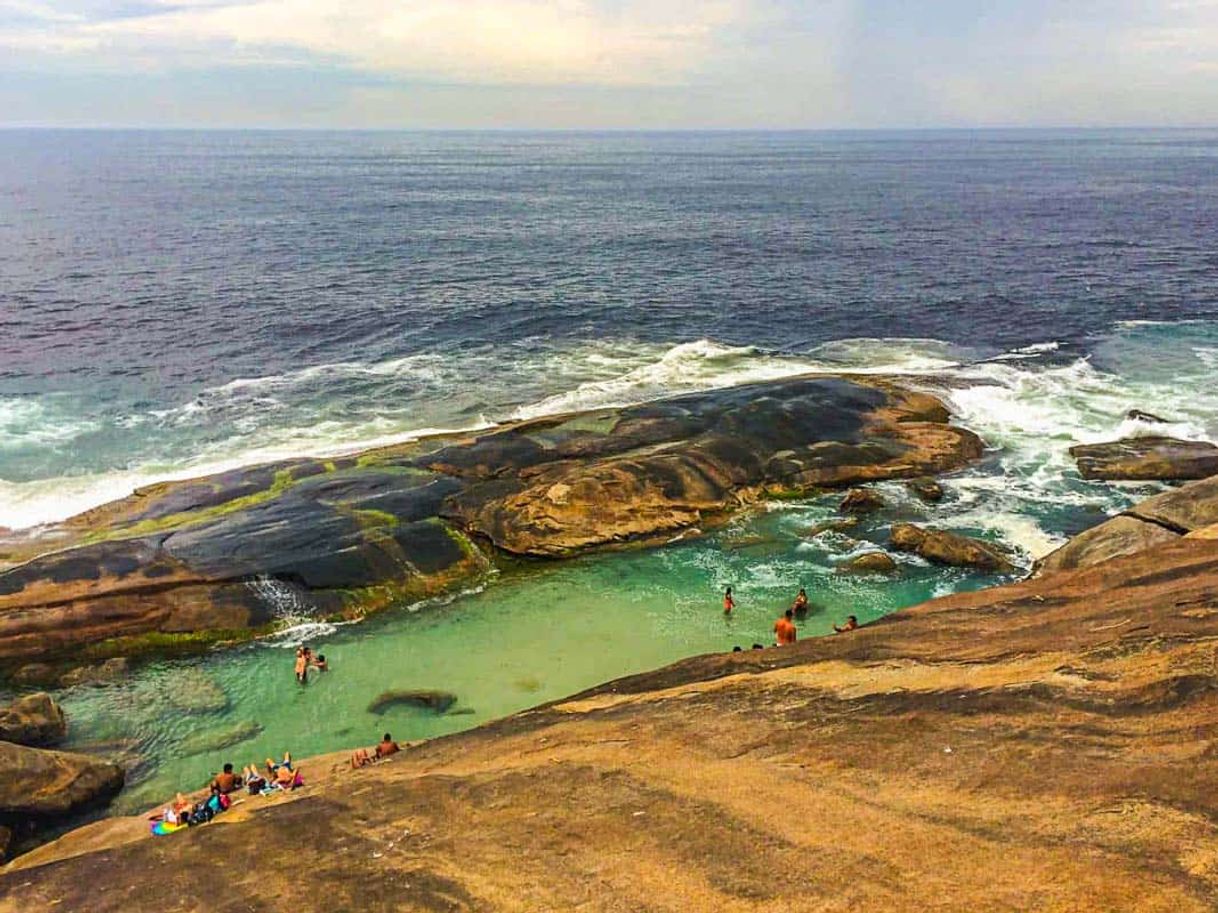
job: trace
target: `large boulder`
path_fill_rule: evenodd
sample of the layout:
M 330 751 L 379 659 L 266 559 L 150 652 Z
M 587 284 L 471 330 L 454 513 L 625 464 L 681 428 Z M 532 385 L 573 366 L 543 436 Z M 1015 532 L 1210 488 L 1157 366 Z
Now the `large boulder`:
M 0 741 L 6 741 L 28 746 L 47 746 L 59 743 L 66 735 L 67 728 L 65 716 L 59 705 L 46 693 L 41 692 L 25 696 L 15 701 L 6 708 L 0 709 Z
M 1041 574 L 1086 567 L 1168 543 L 1196 533 L 1198 538 L 1206 536 L 1202 531 L 1218 522 L 1218 475 L 1162 493 L 1142 501 L 1115 517 L 1077 536 L 1039 561 L 1036 566 L 1036 573 Z
M 79 754 L 26 747 L 7 742 L 0 742 L 0 817 L 56 817 L 65 815 L 92 804 L 112 798 L 124 785 L 124 772 L 119 766 Z
M 923 501 L 929 503 L 936 503 L 942 500 L 944 496 L 944 490 L 940 483 L 932 478 L 923 477 L 906 482 L 906 488 Z
M 897 550 L 914 553 L 933 563 L 961 567 L 970 567 L 994 573 L 1011 573 L 1015 570 L 1007 557 L 991 544 L 950 532 L 924 529 L 908 522 L 894 525 L 890 535 L 890 545 Z
M 429 710 L 438 713 L 447 712 L 458 700 L 456 695 L 446 691 L 425 689 L 398 689 L 384 692 L 377 696 L 368 706 L 368 713 L 379 715 L 396 706 L 407 706 Z
M 1080 474 L 1086 479 L 1143 481 L 1150 480 L 1181 481 L 1202 479 L 1218 473 L 1218 446 L 1208 442 L 1190 441 L 1161 436 L 1145 436 L 1110 442 L 1079 445 L 1070 448 L 1070 454 L 1077 462 Z

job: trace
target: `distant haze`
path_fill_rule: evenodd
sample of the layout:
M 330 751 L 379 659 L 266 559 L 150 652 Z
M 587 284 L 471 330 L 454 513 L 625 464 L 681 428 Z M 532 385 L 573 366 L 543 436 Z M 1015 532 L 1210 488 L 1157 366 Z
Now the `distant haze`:
M 1218 122 L 1218 0 L 804 0 L 92 0 L 0 0 L 0 125 L 592 128 L 832 128 L 837 127 L 1213 125 Z

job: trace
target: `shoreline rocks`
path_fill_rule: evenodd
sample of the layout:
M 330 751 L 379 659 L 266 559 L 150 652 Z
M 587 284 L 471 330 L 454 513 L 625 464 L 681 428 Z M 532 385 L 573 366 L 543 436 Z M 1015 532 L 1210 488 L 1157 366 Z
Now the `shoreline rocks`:
M 368 705 L 368 712 L 377 715 L 381 715 L 394 706 L 407 706 L 429 710 L 438 714 L 446 713 L 458 700 L 456 695 L 445 691 L 425 689 L 399 689 L 383 692 Z
M 971 567 L 990 572 L 1008 574 L 1015 570 L 1009 559 L 993 545 L 953 533 L 937 530 L 927 530 L 910 523 L 900 523 L 893 526 L 890 536 L 890 546 L 896 550 L 914 553 L 934 563 L 958 567 Z
M 1104 443 L 1077 445 L 1070 448 L 1069 453 L 1077 462 L 1080 475 L 1085 479 L 1116 481 L 1189 481 L 1205 478 L 1218 473 L 1218 446 L 1208 442 L 1184 440 L 1162 436 L 1145 436 Z
M 842 574 L 893 574 L 899 572 L 899 565 L 890 555 L 882 551 L 872 551 L 848 559 L 836 566 L 836 572 Z
M 843 514 L 854 515 L 876 512 L 883 509 L 886 505 L 884 499 L 875 491 L 865 488 L 855 488 L 850 490 L 838 505 L 838 511 Z
M 0 709 L 0 740 L 32 747 L 44 747 L 59 744 L 67 735 L 67 722 L 61 707 L 44 691 L 20 697 L 6 708 Z

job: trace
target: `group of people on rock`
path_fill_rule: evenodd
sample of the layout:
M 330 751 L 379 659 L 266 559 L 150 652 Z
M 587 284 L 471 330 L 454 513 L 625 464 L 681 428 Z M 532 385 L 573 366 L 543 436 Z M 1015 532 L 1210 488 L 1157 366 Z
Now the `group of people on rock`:
M 390 733 L 386 731 L 380 743 L 370 749 L 359 749 L 353 753 L 350 762 L 352 768 L 357 769 L 387 758 L 401 750 L 401 746 L 393 739 Z
M 797 628 L 794 621 L 805 617 L 809 610 L 810 604 L 805 588 L 800 588 L 792 604 L 774 624 L 775 646 L 787 646 L 795 643 L 797 639 Z M 833 624 L 835 633 L 843 633 L 855 630 L 859 627 L 856 615 L 849 615 L 843 625 Z M 725 588 L 723 600 L 724 614 L 729 616 L 736 607 L 731 586 Z M 762 645 L 754 644 L 754 649 L 761 649 Z M 742 649 L 737 646 L 736 651 Z
M 298 683 L 302 685 L 307 684 L 309 668 L 313 668 L 322 673 L 328 671 L 328 664 L 324 655 L 320 653 L 314 656 L 310 647 L 302 644 L 296 651 L 295 664 L 295 676 Z

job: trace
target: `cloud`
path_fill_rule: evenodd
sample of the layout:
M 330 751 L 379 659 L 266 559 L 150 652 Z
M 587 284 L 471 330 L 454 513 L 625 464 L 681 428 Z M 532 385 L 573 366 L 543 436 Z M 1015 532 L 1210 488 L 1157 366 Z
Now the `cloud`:
M 466 83 L 639 85 L 666 84 L 685 79 L 706 65 L 724 31 L 744 20 L 748 9 L 743 0 L 559 0 L 413 0 L 255 0 L 251 2 L 186 2 L 148 4 L 141 15 L 43 17 L 37 26 L 0 28 L 0 47 L 49 54 L 89 56 L 80 62 L 94 69 L 138 67 L 153 70 L 228 63 L 239 65 L 311 61 L 397 77 Z M 36 14 L 43 6 L 22 2 Z

